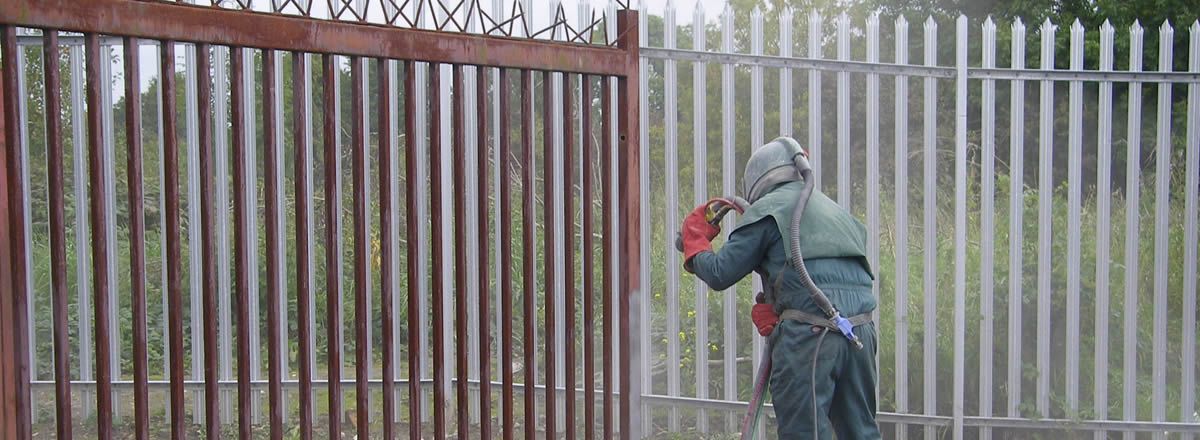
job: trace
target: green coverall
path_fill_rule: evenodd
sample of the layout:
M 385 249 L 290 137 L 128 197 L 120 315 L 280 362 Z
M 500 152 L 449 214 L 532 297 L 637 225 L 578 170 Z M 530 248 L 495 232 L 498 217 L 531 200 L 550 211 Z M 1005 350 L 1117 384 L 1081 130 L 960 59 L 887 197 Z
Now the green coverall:
M 771 335 L 773 345 L 770 390 L 778 423 L 779 439 L 830 439 L 835 431 L 839 440 L 880 439 L 880 433 L 876 421 L 876 369 L 877 335 L 873 322 L 859 326 L 854 329 L 863 344 L 863 350 L 857 350 L 839 333 L 796 321 L 782 320 Z M 775 300 L 782 309 L 797 309 L 823 317 L 821 310 L 814 304 L 788 259 L 789 226 L 800 182 L 792 182 L 779 186 L 753 204 L 721 248 L 714 252 L 702 252 L 691 259 L 692 271 L 715 290 L 726 290 L 754 270 L 762 277 L 764 284 L 779 285 Z M 845 317 L 872 312 L 877 305 L 872 290 L 873 277 L 865 258 L 865 228 L 847 212 L 815 190 L 801 220 L 801 247 L 810 276 Z

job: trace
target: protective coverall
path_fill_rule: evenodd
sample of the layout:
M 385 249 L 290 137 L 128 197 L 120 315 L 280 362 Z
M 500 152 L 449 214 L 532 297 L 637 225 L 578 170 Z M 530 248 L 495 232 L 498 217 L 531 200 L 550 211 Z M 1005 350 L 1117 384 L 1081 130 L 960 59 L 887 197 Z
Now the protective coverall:
M 770 335 L 773 344 L 771 373 L 769 386 L 778 422 L 779 439 L 830 439 L 835 431 L 839 440 L 880 439 L 880 433 L 875 418 L 877 336 L 874 324 L 869 322 L 853 328 L 863 344 L 863 350 L 856 350 L 840 333 L 797 321 L 787 319 L 778 322 Z M 773 289 L 776 310 L 794 309 L 821 316 L 822 312 L 811 299 L 788 260 L 789 228 L 797 192 L 803 183 L 796 181 L 779 185 L 753 202 L 720 250 L 696 253 L 689 261 L 691 271 L 715 290 L 725 290 L 753 271 L 762 277 L 765 289 Z M 815 190 L 802 217 L 800 229 L 802 254 L 811 278 L 845 317 L 871 313 L 877 305 L 872 291 L 873 275 L 865 257 L 865 228 L 854 217 L 823 194 Z

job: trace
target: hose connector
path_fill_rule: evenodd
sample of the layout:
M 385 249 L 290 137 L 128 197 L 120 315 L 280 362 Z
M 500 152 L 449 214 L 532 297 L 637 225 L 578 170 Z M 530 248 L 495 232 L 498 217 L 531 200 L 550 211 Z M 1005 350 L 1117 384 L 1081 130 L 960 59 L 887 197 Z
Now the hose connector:
M 853 344 L 856 349 L 861 350 L 864 346 L 853 330 L 853 325 L 851 321 L 840 315 L 840 312 L 834 310 L 832 316 L 830 318 L 835 324 L 843 335 Z

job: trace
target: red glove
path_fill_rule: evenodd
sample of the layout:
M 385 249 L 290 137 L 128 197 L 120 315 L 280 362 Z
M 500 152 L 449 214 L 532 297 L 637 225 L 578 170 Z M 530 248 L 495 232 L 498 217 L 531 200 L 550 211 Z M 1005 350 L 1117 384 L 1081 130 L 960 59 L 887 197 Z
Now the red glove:
M 704 251 L 711 251 L 711 241 L 719 234 L 720 230 L 718 227 L 708 223 L 705 217 L 706 205 L 700 205 L 685 218 L 681 230 L 682 246 L 684 255 L 685 265 L 689 260 L 697 254 Z
M 770 335 L 775 327 L 780 321 L 779 315 L 776 314 L 773 305 L 760 303 L 754 305 L 751 312 L 752 320 L 760 335 L 765 337 Z

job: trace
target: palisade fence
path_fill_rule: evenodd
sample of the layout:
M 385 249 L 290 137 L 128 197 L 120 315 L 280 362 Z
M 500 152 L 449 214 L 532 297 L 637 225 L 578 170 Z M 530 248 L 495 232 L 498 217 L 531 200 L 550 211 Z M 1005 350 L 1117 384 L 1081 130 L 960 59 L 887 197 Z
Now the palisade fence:
M 868 245 L 877 274 L 881 416 L 887 438 L 1021 438 L 1070 434 L 1100 438 L 1187 436 L 1200 432 L 1196 406 L 1197 181 L 1200 167 L 1200 24 L 1189 25 L 1187 71 L 1175 71 L 1174 29 L 1166 22 L 1158 29 L 1160 48 L 1143 50 L 1143 29 L 1135 23 L 1086 30 L 1076 22 L 1067 33 L 1048 22 L 1029 30 L 1019 21 L 1003 24 L 959 17 L 953 24 L 930 19 L 916 32 L 903 17 L 824 17 L 799 11 L 696 13 L 680 24 L 670 4 L 658 15 L 642 15 L 641 208 L 643 284 L 635 372 L 643 384 L 641 435 L 736 432 L 763 347 L 749 320 L 749 306 L 761 282 L 754 278 L 724 292 L 712 292 L 682 271 L 672 242 L 682 215 L 711 196 L 739 192 L 741 167 L 753 148 L 779 135 L 793 136 L 809 149 L 823 190 L 862 217 L 872 234 Z M 217 210 L 221 349 L 222 421 L 235 421 L 230 252 L 229 211 Z M 72 301 L 77 417 L 94 415 L 91 322 L 88 282 L 69 282 L 79 293 Z M 50 313 L 48 240 L 44 236 L 45 193 L 24 196 L 32 251 L 30 317 Z M 50 324 L 34 318 L 29 331 L 36 427 L 53 425 L 53 377 Z M 21 130 L 42 130 L 40 89 L 40 35 L 21 37 Z M 151 386 L 156 418 L 166 410 L 167 299 L 150 297 Z M 84 158 L 83 40 L 64 36 L 71 99 L 69 143 Z M 131 343 L 118 299 L 112 303 L 112 367 L 118 393 L 128 393 Z M 296 344 L 294 303 L 279 314 L 289 328 L 250 327 L 251 379 L 259 391 L 264 385 L 262 331 L 282 331 L 282 340 Z M 251 66 L 240 79 L 214 68 L 216 125 L 229 125 L 229 80 L 253 91 L 260 74 Z M 165 238 L 147 217 L 157 243 L 147 242 L 150 293 L 160 293 Z M 201 355 L 189 358 L 189 410 L 196 423 L 203 422 Z M 472 285 L 500 278 L 501 242 L 496 234 L 491 268 L 467 260 Z M 334 81 L 339 138 L 351 129 L 340 113 L 351 97 L 341 84 L 350 69 L 343 58 Z M 288 420 L 295 420 L 295 346 L 282 362 Z M 116 81 L 111 68 L 122 60 L 120 41 L 102 40 L 100 75 Z M 449 99 L 450 72 L 420 69 L 417 81 L 443 75 L 444 90 L 416 89 L 416 100 Z M 427 241 L 429 221 L 454 226 L 423 197 L 416 202 L 420 232 Z M 432 326 L 442 325 L 449 346 L 452 326 L 421 315 L 417 337 L 428 348 Z M 379 306 L 368 304 L 367 346 L 377 347 Z M 591 4 L 582 3 L 575 17 L 543 12 L 584 27 L 593 20 Z M 105 146 L 120 145 L 113 112 L 104 112 Z M 495 314 L 492 373 L 500 370 L 501 314 Z M 85 249 L 87 218 L 74 217 L 74 247 Z M 87 252 L 77 252 L 71 277 L 89 279 Z M 179 75 L 195 76 L 195 51 L 186 45 Z M 557 216 L 549 226 L 561 248 L 569 220 Z M 218 178 L 217 204 L 229 207 L 234 190 Z M 124 166 L 110 155 L 107 183 L 114 186 Z M 190 309 L 201 308 L 199 277 L 191 278 Z M 552 347 L 563 357 L 566 331 L 560 319 Z M 245 167 L 248 180 L 264 185 L 253 155 Z M 45 149 L 28 141 L 26 159 L 44 162 Z M 479 316 L 468 319 L 469 347 L 477 347 Z M 194 81 L 188 81 L 183 109 L 197 108 Z M 422 380 L 432 381 L 430 352 L 421 352 Z M 427 112 L 420 111 L 417 141 L 427 143 Z M 562 113 L 552 112 L 555 143 L 562 143 Z M 215 167 L 229 173 L 228 150 L 217 149 Z M 73 179 L 74 200 L 87 200 L 84 179 Z M 246 264 L 260 268 L 266 252 L 287 252 L 260 248 Z M 116 89 L 100 88 L 102 103 L 112 108 Z M 202 336 L 199 319 L 190 319 L 189 342 Z M 1143 71 L 1142 56 L 1156 54 L 1159 68 Z M 255 421 L 264 421 L 262 396 L 252 401 Z M 186 189 L 189 201 L 199 190 L 191 169 Z M 1085 70 L 1084 53 L 1099 55 L 1098 67 Z M 133 412 L 123 397 L 115 415 L 128 418 Z M 113 187 L 104 206 L 124 206 Z M 146 202 L 164 208 L 161 194 L 148 192 Z M 321 96 L 309 80 L 299 87 L 310 97 Z M 566 280 L 564 264 L 554 264 L 557 284 Z M 85 162 L 75 159 L 73 176 L 85 176 Z M 228 51 L 213 52 L 218 67 L 228 62 Z M 468 109 L 476 104 L 475 87 L 466 87 Z M 249 227 L 249 242 L 262 243 L 260 230 Z M 228 133 L 216 130 L 216 144 L 229 145 Z M 252 300 L 249 313 L 262 319 L 262 306 Z M 335 299 L 343 311 L 353 312 L 353 301 Z M 242 114 L 251 119 L 259 110 L 250 102 Z M 113 267 L 112 283 L 130 282 Z M 250 271 L 251 287 L 260 285 L 260 271 Z M 442 139 L 450 139 L 450 122 L 442 121 Z M 520 2 L 530 16 L 542 5 Z M 469 379 L 479 381 L 479 367 L 472 362 Z M 501 187 L 500 173 L 492 173 L 492 189 Z M 476 127 L 475 115 L 467 112 L 465 126 Z M 115 260 L 126 242 L 108 249 Z M 395 369 L 408 363 L 396 350 Z M 513 10 L 495 1 L 491 12 Z M 563 165 L 550 167 L 561 183 Z M 248 143 L 260 135 L 250 123 Z M 426 293 L 432 278 L 416 281 Z M 185 123 L 187 140 L 199 135 Z M 247 53 L 246 66 L 262 64 Z M 423 164 L 416 178 L 430 178 Z M 469 157 L 467 171 L 481 165 Z M 379 127 L 365 127 L 371 140 Z
M 712 292 L 682 271 L 672 243 L 683 215 L 710 197 L 739 192 L 741 168 L 752 150 L 777 136 L 793 136 L 810 151 L 820 188 L 868 224 L 870 258 L 877 270 L 880 416 L 887 438 L 1047 438 L 1051 436 L 1189 438 L 1200 430 L 1196 407 L 1197 194 L 1200 174 L 1200 23 L 1188 23 L 1187 54 L 1172 52 L 1183 39 L 1168 22 L 1157 28 L 1159 48 L 1143 48 L 1144 32 L 1137 22 L 1086 29 L 1077 21 L 1065 32 L 1049 21 L 1029 30 L 1019 19 L 1009 24 L 964 17 L 942 22 L 930 17 L 912 31 L 905 17 L 824 17 L 812 11 L 734 11 L 728 8 L 713 18 L 698 6 L 691 17 L 678 17 L 669 2 L 659 16 L 642 14 L 642 132 L 643 236 L 650 240 L 641 259 L 648 288 L 642 311 L 642 367 L 646 432 L 731 431 L 739 421 L 763 347 L 748 319 L 748 309 L 762 282 L 755 278 L 725 292 Z M 1143 71 L 1143 56 L 1156 54 L 1159 65 Z M 1085 71 L 1085 52 L 1099 64 Z

